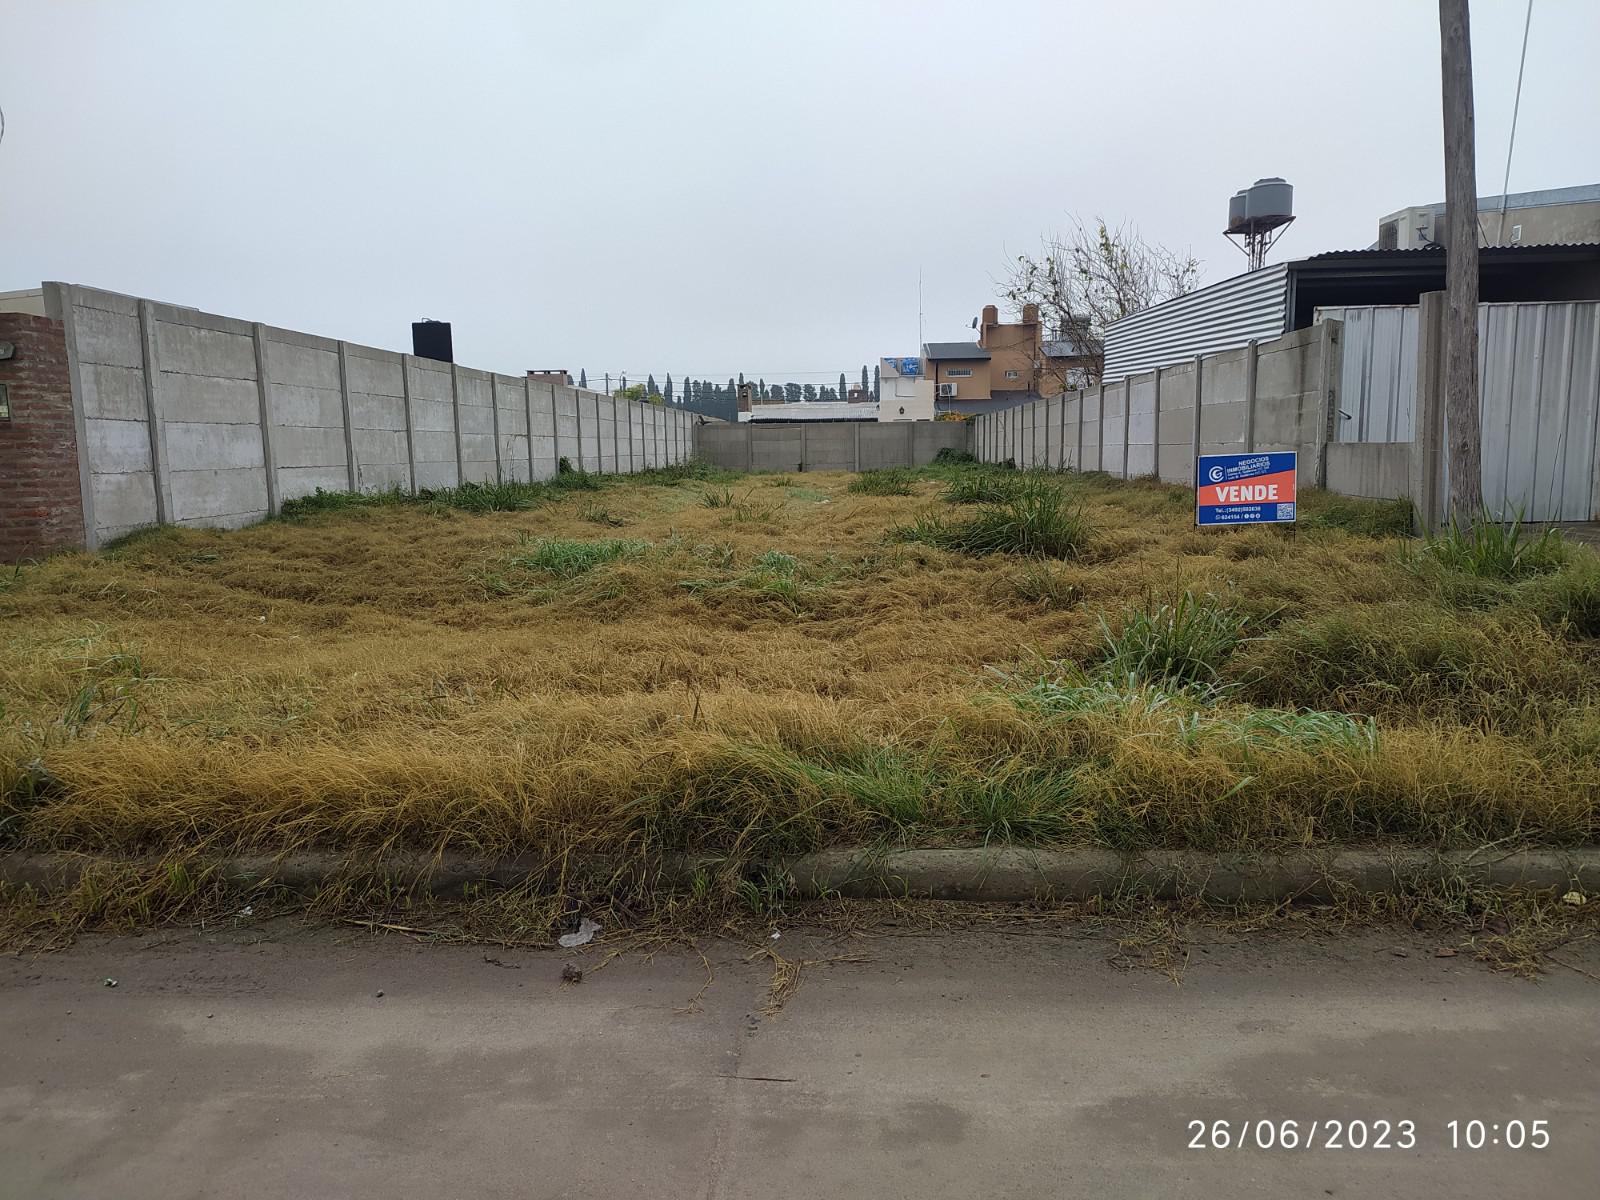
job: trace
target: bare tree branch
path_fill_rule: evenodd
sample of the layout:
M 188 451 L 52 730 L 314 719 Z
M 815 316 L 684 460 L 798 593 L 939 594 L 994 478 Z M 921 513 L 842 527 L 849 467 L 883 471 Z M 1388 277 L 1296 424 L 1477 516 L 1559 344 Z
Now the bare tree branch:
M 1001 283 L 1002 294 L 1016 313 L 1026 304 L 1036 304 L 1049 339 L 1065 340 L 1083 346 L 1086 384 L 1098 384 L 1104 368 L 1103 335 L 1107 323 L 1193 290 L 1198 281 L 1198 260 L 1146 241 L 1128 222 L 1113 228 L 1098 216 L 1090 226 L 1074 215 L 1068 232 L 1043 236 L 1038 253 L 1019 255 Z M 1046 359 L 1044 371 L 1059 386 L 1070 386 L 1069 365 L 1063 359 Z

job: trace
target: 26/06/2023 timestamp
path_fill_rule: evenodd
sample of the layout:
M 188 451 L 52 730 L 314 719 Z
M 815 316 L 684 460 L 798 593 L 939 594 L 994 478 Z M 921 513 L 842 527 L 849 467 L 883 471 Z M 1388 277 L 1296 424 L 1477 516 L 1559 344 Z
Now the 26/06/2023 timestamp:
M 1356 1119 L 1322 1118 L 1303 1120 L 1294 1118 L 1224 1119 L 1209 1120 L 1193 1119 L 1187 1122 L 1189 1149 L 1216 1150 L 1236 1149 L 1281 1150 L 1411 1150 L 1418 1146 L 1417 1122 L 1409 1119 Z M 1548 1119 L 1483 1120 L 1475 1119 L 1453 1119 L 1445 1123 L 1442 1132 L 1448 1148 L 1474 1150 L 1496 1148 L 1543 1150 L 1551 1144 Z

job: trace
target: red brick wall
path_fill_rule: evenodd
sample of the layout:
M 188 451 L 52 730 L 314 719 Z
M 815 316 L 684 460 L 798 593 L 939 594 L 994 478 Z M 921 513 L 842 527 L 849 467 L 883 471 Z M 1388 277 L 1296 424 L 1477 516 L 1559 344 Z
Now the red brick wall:
M 0 419 L 0 561 L 14 561 L 85 542 L 78 455 L 63 323 L 42 316 L 0 312 L 0 342 L 14 343 L 13 357 L 0 360 L 0 382 L 9 389 L 10 420 Z

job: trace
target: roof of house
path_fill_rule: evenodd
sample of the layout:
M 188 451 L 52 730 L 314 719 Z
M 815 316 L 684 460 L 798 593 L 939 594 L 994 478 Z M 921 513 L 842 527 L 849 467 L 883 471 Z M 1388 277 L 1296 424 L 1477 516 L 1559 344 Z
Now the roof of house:
M 935 342 L 923 344 L 924 357 L 932 361 L 951 360 L 987 360 L 991 358 L 990 352 L 976 343 L 966 342 Z
M 1098 340 L 1087 336 L 1083 336 L 1062 340 L 1046 340 L 1042 345 L 1044 356 L 1052 358 L 1070 358 L 1083 357 L 1094 353 L 1098 346 Z

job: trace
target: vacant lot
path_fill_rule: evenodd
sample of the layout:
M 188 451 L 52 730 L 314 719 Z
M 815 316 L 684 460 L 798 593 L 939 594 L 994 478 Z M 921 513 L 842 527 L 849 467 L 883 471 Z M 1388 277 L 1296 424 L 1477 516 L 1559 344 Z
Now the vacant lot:
M 487 851 L 694 851 L 740 858 L 849 840 L 1082 842 L 1115 846 L 1266 847 L 1388 838 L 1433 845 L 1594 840 L 1600 775 L 1600 559 L 1547 541 L 1514 548 L 1405 540 L 1397 508 L 1312 495 L 1298 530 L 1195 531 L 1186 489 L 952 465 L 912 473 L 737 476 L 700 469 L 531 489 L 471 490 L 425 500 L 318 498 L 287 517 L 239 532 L 152 530 L 110 550 L 29 565 L 0 583 L 0 838 L 14 846 L 120 852 L 404 846 Z

